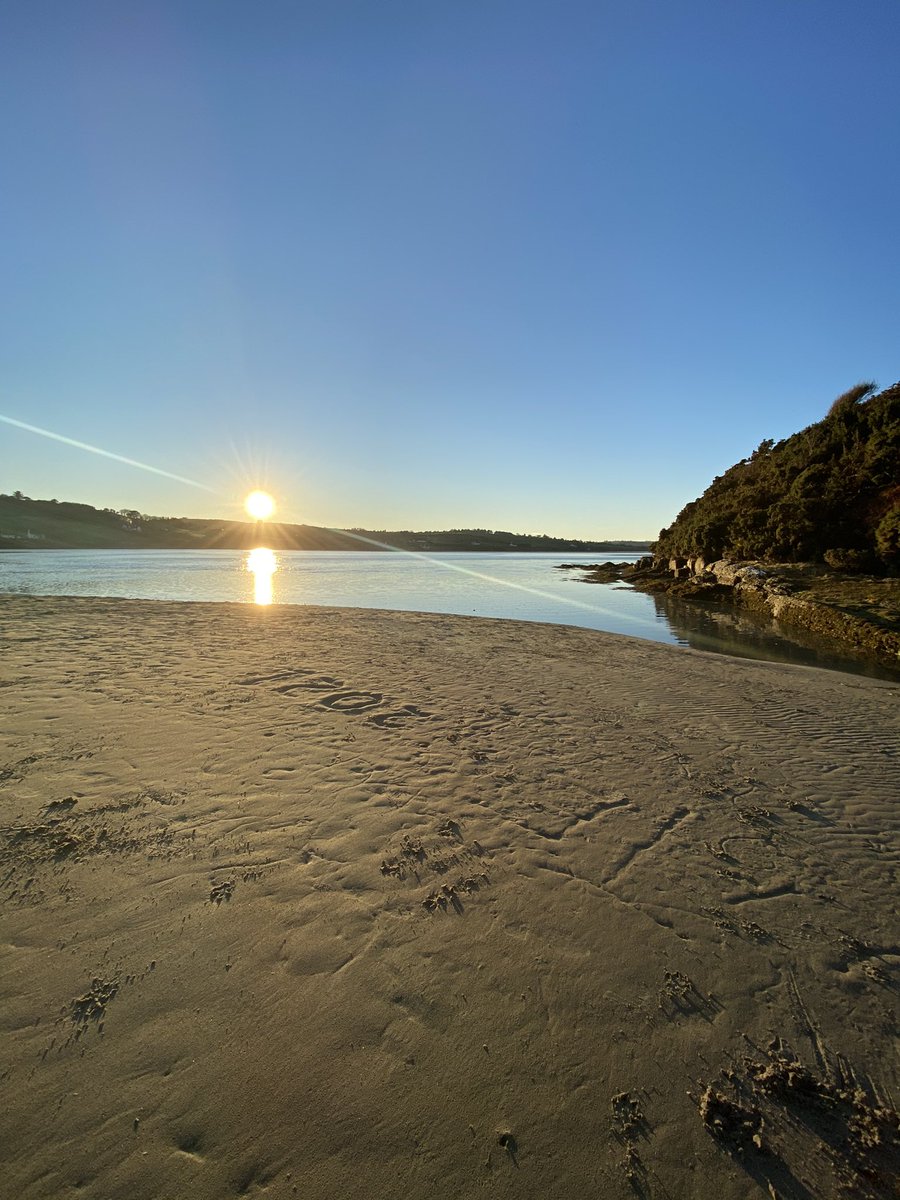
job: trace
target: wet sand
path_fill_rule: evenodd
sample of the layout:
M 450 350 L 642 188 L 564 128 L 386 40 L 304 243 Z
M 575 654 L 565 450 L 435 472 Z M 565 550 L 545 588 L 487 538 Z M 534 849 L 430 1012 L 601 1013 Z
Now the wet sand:
M 880 1197 L 896 1195 L 900 925 L 898 921 L 900 686 L 862 677 L 708 655 L 581 629 L 419 614 L 63 598 L 0 597 L 0 797 L 2 1193 L 23 1198 L 417 1197 Z

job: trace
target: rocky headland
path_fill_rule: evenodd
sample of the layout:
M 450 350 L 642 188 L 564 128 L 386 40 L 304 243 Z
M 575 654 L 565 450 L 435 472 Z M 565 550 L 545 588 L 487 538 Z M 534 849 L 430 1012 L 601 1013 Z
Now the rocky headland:
M 836 571 L 817 563 L 770 563 L 721 559 L 707 563 L 702 557 L 662 559 L 647 556 L 634 563 L 561 564 L 562 568 L 584 570 L 586 583 L 626 582 L 641 592 L 664 592 L 690 602 L 728 604 L 755 611 L 834 645 L 835 650 L 900 670 L 900 577 L 855 574 Z
M 863 382 L 835 399 L 822 420 L 777 443 L 769 439 L 711 483 L 702 496 L 686 505 L 670 526 L 662 530 L 650 556 L 631 564 L 604 562 L 586 567 L 588 581 L 607 583 L 622 579 L 642 591 L 666 592 L 688 601 L 729 604 L 756 611 L 832 644 L 837 649 L 900 670 L 900 383 L 875 395 L 875 384 Z

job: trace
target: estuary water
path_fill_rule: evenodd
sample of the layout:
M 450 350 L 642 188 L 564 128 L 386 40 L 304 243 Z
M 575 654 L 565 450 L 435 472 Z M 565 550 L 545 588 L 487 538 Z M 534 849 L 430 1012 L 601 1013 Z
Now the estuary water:
M 765 619 L 724 608 L 707 608 L 636 592 L 625 584 L 585 584 L 579 571 L 558 570 L 560 562 L 597 562 L 598 555 L 527 553 L 452 553 L 424 555 L 401 552 L 273 552 L 262 549 L 249 552 L 225 550 L 177 551 L 28 550 L 0 552 L 0 593 L 96 596 L 168 600 L 320 605 L 470 615 L 579 626 L 736 656 L 806 664 L 894 678 L 892 674 L 838 657 Z M 632 561 L 635 556 L 618 556 L 616 561 Z

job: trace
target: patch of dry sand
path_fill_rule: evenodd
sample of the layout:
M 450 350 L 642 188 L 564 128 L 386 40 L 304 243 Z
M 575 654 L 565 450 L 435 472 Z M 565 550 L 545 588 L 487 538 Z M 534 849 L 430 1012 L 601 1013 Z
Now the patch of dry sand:
M 342 610 L 9 597 L 0 600 L 0 845 L 3 1194 L 22 1198 L 423 1197 L 882 1197 L 892 1194 L 897 1167 L 898 892 L 898 686 L 852 676 L 716 657 L 584 630 L 467 618 Z

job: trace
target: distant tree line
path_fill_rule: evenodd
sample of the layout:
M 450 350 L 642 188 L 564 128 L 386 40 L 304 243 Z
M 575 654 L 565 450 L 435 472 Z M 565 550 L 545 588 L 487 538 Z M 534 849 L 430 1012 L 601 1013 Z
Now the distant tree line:
M 609 552 L 649 549 L 649 542 L 593 542 L 492 530 L 408 531 L 338 530 L 319 527 L 268 522 L 263 535 L 255 523 L 180 517 L 156 517 L 131 509 L 96 509 L 92 505 L 54 500 L 35 500 L 18 491 L 10 495 L 0 494 L 0 545 L 19 546 L 24 540 L 40 541 L 41 547 L 184 549 L 253 547 L 263 537 L 272 549 L 337 550 L 360 550 L 360 538 L 384 547 L 417 551 L 508 551 L 523 550 Z

